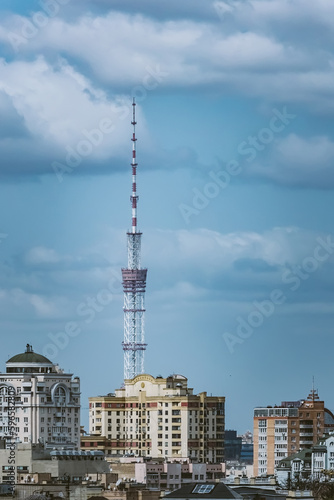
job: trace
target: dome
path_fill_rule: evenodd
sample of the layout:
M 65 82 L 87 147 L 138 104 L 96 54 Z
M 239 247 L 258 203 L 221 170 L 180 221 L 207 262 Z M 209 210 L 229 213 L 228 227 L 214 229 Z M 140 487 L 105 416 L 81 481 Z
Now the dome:
M 24 353 L 18 354 L 8 359 L 7 363 L 23 363 L 27 364 L 31 363 L 52 364 L 52 363 L 49 359 L 42 355 L 36 353 L 32 350 L 32 346 L 28 344 L 27 343 L 26 350 Z
M 6 363 L 6 373 L 56 373 L 56 368 L 50 360 L 44 356 L 33 352 L 32 345 L 28 344 L 26 346 L 26 350 L 24 353 L 18 354 L 10 358 Z

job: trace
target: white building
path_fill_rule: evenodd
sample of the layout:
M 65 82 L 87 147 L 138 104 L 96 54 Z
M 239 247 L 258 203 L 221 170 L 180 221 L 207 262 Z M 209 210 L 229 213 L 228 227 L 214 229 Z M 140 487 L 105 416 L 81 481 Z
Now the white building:
M 312 461 L 311 465 L 312 471 L 312 477 L 315 479 L 323 476 L 324 471 L 328 471 L 329 473 L 333 473 L 334 469 L 334 434 L 327 434 L 319 441 L 317 445 L 313 447 L 312 452 Z
M 280 461 L 280 462 L 276 469 L 275 473 L 277 481 L 283 487 L 295 481 L 305 481 L 309 479 L 315 480 L 333 476 L 334 469 L 334 434 L 326 434 L 311 449 L 303 450 Z
M 28 343 L 25 352 L 14 356 L 6 362 L 6 373 L 0 373 L 0 438 L 5 438 L 8 447 L 11 440 L 24 443 L 43 443 L 48 447 L 66 446 L 73 447 L 79 447 L 80 443 L 80 379 L 70 374 L 66 373 L 44 356 L 33 352 L 32 348 Z

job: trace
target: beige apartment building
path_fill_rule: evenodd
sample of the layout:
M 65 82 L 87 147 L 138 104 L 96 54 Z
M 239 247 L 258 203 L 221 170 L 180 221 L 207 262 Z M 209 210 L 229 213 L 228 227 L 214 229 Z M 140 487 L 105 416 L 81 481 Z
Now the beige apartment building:
M 91 447 L 103 450 L 109 456 L 130 456 L 159 458 L 167 460 L 175 459 L 182 460 L 186 459 L 202 462 L 221 462 L 224 458 L 225 397 L 207 396 L 206 392 L 195 395 L 192 389 L 188 387 L 187 378 L 181 375 L 172 375 L 166 378 L 156 377 L 146 374 L 141 374 L 130 380 L 125 380 L 123 387 L 108 395 L 89 398 L 89 430 L 90 436 L 82 437 L 81 444 L 82 450 Z
M 324 401 L 320 401 L 316 391 L 312 390 L 307 399 L 293 402 L 282 402 L 281 406 L 254 408 L 254 475 L 257 476 L 274 474 L 275 469 L 281 460 L 301 450 L 312 447 L 321 438 L 324 433 L 334 428 L 334 415 L 324 405 Z

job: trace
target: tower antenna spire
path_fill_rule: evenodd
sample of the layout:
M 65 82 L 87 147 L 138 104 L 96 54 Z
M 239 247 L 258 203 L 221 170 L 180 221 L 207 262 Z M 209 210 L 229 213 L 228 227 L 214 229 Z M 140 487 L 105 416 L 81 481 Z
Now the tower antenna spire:
M 137 172 L 136 151 L 136 140 L 137 142 L 136 135 L 136 111 L 135 113 L 136 107 L 135 98 L 133 98 L 132 109 L 133 113 L 132 114 L 132 120 L 131 124 L 133 125 L 133 129 L 132 142 L 133 143 L 132 150 L 132 164 L 131 162 L 132 170 L 132 194 L 131 198 L 132 206 L 132 233 L 137 233 L 137 204 L 138 198 L 136 184 L 137 186 L 136 176 Z
M 147 270 L 141 268 L 141 239 L 142 233 L 137 230 L 137 206 L 138 202 L 137 187 L 137 179 L 136 136 L 136 106 L 135 99 L 133 99 L 132 106 L 132 122 L 133 128 L 132 139 L 132 160 L 131 164 L 132 172 L 132 193 L 130 198 L 132 210 L 132 228 L 127 234 L 128 266 L 122 269 L 122 273 L 124 297 L 124 339 L 122 343 L 124 354 L 124 379 L 131 379 L 144 372 L 144 353 L 146 346 L 144 339 L 144 315 L 145 311 L 144 304 Z

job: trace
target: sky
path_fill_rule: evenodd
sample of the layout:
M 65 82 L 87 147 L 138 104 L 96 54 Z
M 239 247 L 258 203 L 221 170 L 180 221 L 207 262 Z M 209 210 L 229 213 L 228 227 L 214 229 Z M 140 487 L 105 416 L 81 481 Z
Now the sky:
M 184 374 L 195 391 L 226 397 L 226 427 L 242 433 L 252 428 L 254 407 L 307 398 L 313 382 L 327 408 L 334 410 L 331 372 L 333 352 L 334 282 L 334 128 L 334 4 L 328 0 L 168 0 L 152 1 L 117 0 L 2 0 L 0 7 L 0 309 L 2 344 L 1 371 L 8 357 L 24 351 L 26 343 L 81 379 L 83 424 L 88 425 L 88 397 L 111 393 L 123 383 L 123 298 L 120 269 L 127 266 L 126 234 L 131 224 L 131 101 L 134 96 L 137 104 L 138 224 L 142 233 L 142 265 L 148 268 L 145 325 L 145 372 L 156 375 Z

